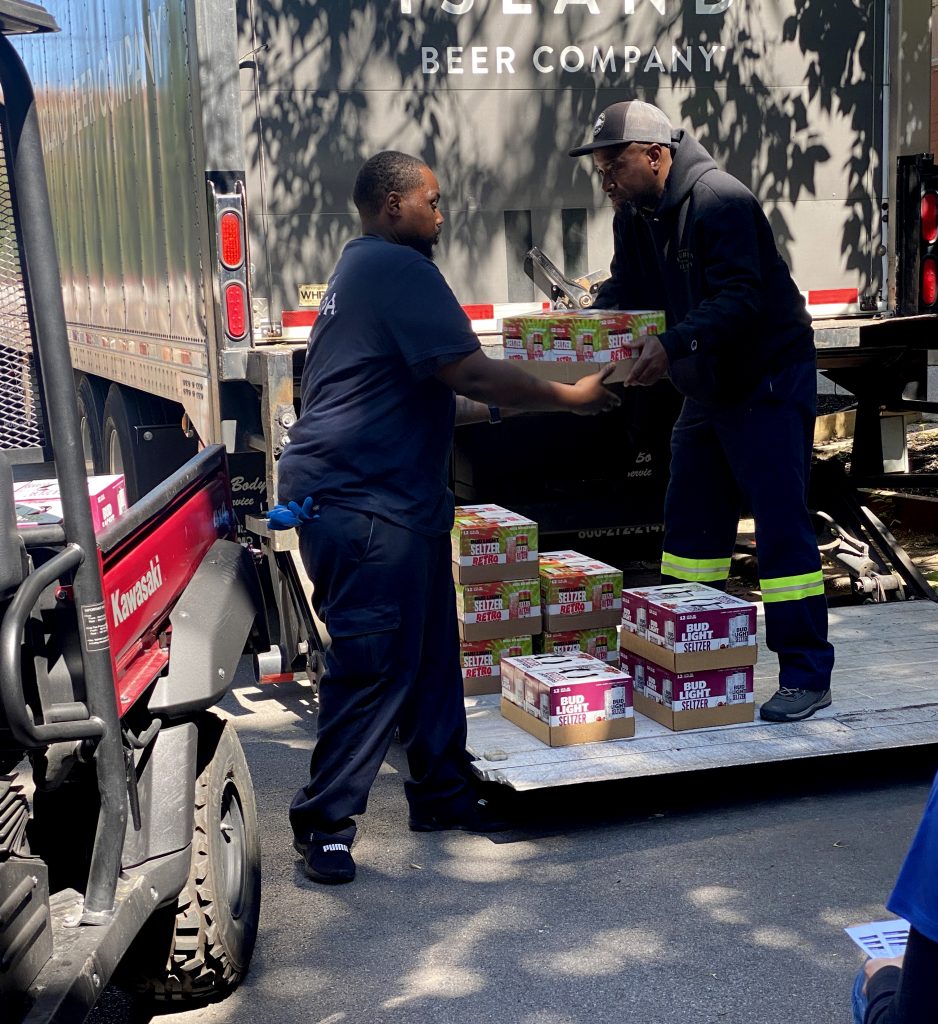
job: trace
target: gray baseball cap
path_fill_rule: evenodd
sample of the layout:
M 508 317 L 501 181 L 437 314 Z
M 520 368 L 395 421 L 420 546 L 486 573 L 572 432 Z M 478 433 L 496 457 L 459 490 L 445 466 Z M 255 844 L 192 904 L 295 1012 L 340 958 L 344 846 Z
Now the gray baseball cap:
M 631 142 L 669 144 L 672 140 L 672 125 L 663 111 L 651 104 L 637 100 L 614 103 L 600 114 L 591 130 L 591 141 L 568 152 L 570 156 L 581 156 L 599 149 Z

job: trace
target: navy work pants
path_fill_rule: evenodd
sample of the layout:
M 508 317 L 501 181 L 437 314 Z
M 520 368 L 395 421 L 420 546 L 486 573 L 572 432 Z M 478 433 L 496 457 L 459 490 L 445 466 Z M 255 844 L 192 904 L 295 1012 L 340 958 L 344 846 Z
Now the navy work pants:
M 466 746 L 466 726 L 449 536 L 425 537 L 372 514 L 323 506 L 317 519 L 303 526 L 300 535 L 300 555 L 314 585 L 313 604 L 332 637 L 321 682 L 317 741 L 312 754 L 309 783 L 296 794 L 290 809 L 290 822 L 297 837 L 306 840 L 312 831 L 354 837 L 353 815 L 364 813 L 370 789 L 398 728 L 411 775 L 404 787 L 412 814 L 458 814 L 471 799 Z
M 665 533 L 661 575 L 664 582 L 694 580 L 722 588 L 728 576 L 743 500 L 747 500 L 755 521 L 756 549 L 765 614 L 767 646 L 779 656 L 781 687 L 823 691 L 829 687 L 835 652 L 827 639 L 827 610 L 819 552 L 806 501 L 816 409 L 816 369 L 813 362 L 799 364 L 767 377 L 749 400 L 733 408 L 714 410 L 687 399 L 672 433 L 671 478 L 665 501 Z

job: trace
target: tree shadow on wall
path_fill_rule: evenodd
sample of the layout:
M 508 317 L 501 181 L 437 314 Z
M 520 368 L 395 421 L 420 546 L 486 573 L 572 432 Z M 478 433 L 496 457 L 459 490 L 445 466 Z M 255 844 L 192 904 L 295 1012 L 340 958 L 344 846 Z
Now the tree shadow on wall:
M 840 250 L 846 267 L 858 272 L 862 288 L 878 286 L 873 255 L 876 211 L 870 196 L 880 191 L 878 157 L 881 29 L 868 2 L 823 3 L 818 0 L 746 0 L 717 15 L 698 14 L 690 0 L 664 19 L 647 3 L 632 16 L 614 15 L 610 4 L 598 20 L 581 5 L 555 16 L 553 4 L 536 3 L 524 18 L 501 18 L 499 4 L 479 2 L 462 18 L 445 12 L 436 0 L 412 0 L 413 14 L 402 16 L 400 0 L 358 0 L 346 3 L 287 0 L 240 0 L 239 31 L 246 60 L 242 83 L 250 122 L 246 146 L 252 173 L 263 180 L 269 270 L 274 282 L 291 272 L 274 266 L 285 258 L 301 265 L 300 280 L 325 280 L 344 242 L 358 232 L 350 195 L 355 174 L 364 159 L 383 148 L 401 148 L 425 158 L 441 177 L 452 225 L 454 212 L 492 211 L 491 218 L 466 216 L 446 239 L 444 270 L 454 261 L 467 275 L 492 241 L 503 210 L 592 209 L 602 203 L 588 161 L 570 159 L 565 151 L 580 140 L 602 105 L 634 95 L 676 110 L 720 165 L 748 185 L 764 203 L 783 254 L 790 259 L 794 239 L 788 206 L 818 196 L 819 177 L 835 174 L 844 211 Z M 488 75 L 483 88 L 468 75 L 423 74 L 420 47 L 513 45 L 525 61 L 540 42 L 555 46 L 554 59 L 570 43 L 590 54 L 594 45 L 621 47 L 632 40 L 642 43 L 641 61 L 612 73 L 581 72 L 511 78 Z M 671 64 L 672 46 L 710 47 L 728 44 L 710 66 Z M 659 47 L 662 67 L 646 60 L 652 46 Z M 835 150 L 825 134 L 830 125 L 841 137 Z M 835 151 L 844 166 L 827 167 Z

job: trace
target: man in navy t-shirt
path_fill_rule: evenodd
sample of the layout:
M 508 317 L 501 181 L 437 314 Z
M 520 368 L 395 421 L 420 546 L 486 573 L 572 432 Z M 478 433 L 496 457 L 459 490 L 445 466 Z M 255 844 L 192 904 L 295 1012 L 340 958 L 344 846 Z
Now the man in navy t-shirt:
M 399 152 L 383 152 L 366 162 L 357 176 L 353 195 L 364 233 L 346 246 L 329 282 L 310 341 L 302 379 L 302 410 L 279 464 L 279 502 L 312 503 L 315 513 L 300 525 L 300 552 L 314 587 L 313 603 L 332 637 L 321 686 L 317 741 L 311 758 L 310 781 L 294 797 L 289 817 L 307 875 L 320 882 L 349 882 L 356 872 L 350 849 L 370 789 L 397 728 L 407 754 L 410 777 L 406 784 L 411 830 L 457 829 L 486 832 L 502 827 L 473 795 L 465 754 L 466 730 L 449 534 L 453 520 L 453 497 L 446 484 L 457 400 L 481 420 L 493 406 L 532 411 L 565 410 L 591 415 L 619 403 L 602 383 L 609 369 L 568 386 L 544 381 L 507 362 L 491 360 L 482 351 L 468 319 L 431 258 L 443 222 L 438 181 L 423 161 Z

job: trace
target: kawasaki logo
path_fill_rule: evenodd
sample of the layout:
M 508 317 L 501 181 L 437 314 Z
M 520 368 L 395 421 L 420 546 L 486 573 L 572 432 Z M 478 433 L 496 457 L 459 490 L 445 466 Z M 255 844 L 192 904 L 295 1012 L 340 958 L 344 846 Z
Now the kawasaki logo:
M 159 563 L 159 555 L 152 559 L 148 570 L 141 578 L 125 591 L 114 591 L 110 595 L 112 613 L 115 624 L 119 625 L 147 602 L 150 598 L 163 584 L 162 570 Z

